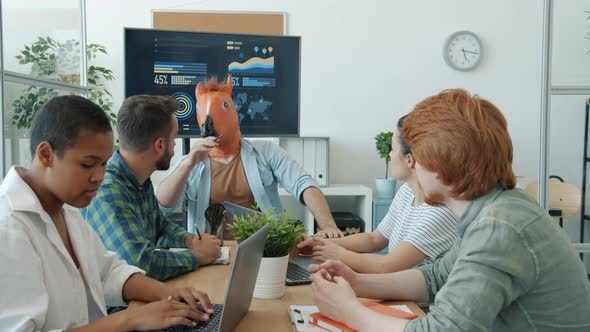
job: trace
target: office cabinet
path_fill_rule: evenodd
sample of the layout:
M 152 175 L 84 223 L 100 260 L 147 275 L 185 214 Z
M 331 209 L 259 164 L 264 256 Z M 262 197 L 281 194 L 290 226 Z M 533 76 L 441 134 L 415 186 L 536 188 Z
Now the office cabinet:
M 287 137 L 279 139 L 279 144 L 288 154 L 290 158 L 298 162 L 317 182 L 320 187 L 329 187 L 329 159 L 330 153 L 329 148 L 330 144 L 329 137 Z
M 383 219 L 389 210 L 391 204 L 393 199 L 389 198 L 374 198 L 373 203 L 372 226 L 374 231 L 377 230 L 378 225 Z M 377 253 L 381 254 L 388 254 L 388 248 L 386 248 Z
M 372 230 L 372 210 L 371 206 L 372 198 L 372 189 L 362 185 L 357 185 L 335 184 L 328 187 L 323 187 L 319 188 L 325 197 L 331 210 L 338 212 L 350 212 L 359 217 L 365 222 L 364 231 L 368 232 Z M 308 235 L 313 234 L 314 226 L 314 218 L 309 210 L 283 188 L 279 188 L 279 195 L 284 208 L 292 217 L 303 221 Z

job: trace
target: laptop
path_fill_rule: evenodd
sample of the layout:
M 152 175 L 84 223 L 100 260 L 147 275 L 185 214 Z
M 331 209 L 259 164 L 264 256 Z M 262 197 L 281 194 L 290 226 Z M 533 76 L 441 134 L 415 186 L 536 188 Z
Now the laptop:
M 307 284 L 311 284 L 311 275 L 307 268 L 311 264 L 318 264 L 318 262 L 313 260 L 310 256 L 301 256 L 291 256 L 289 260 L 286 278 L 285 283 L 288 286 L 300 285 Z
M 307 284 L 311 283 L 310 274 L 307 269 L 308 265 L 312 263 L 317 263 L 309 256 L 291 256 L 290 255 L 285 283 L 288 286 Z M 241 216 L 248 217 L 261 214 L 261 212 L 234 204 L 230 202 L 224 201 L 223 203 L 226 213 L 232 221 L 235 216 Z
M 172 327 L 161 331 L 172 332 L 206 332 L 210 331 L 221 332 L 226 332 L 233 331 L 238 323 L 245 315 L 248 311 L 253 297 L 253 293 L 268 232 L 269 226 L 266 225 L 238 245 L 226 290 L 224 305 L 216 304 L 214 306 L 215 313 L 211 314 L 209 321 L 203 322 L 198 322 L 197 326 L 193 327 L 181 326 Z

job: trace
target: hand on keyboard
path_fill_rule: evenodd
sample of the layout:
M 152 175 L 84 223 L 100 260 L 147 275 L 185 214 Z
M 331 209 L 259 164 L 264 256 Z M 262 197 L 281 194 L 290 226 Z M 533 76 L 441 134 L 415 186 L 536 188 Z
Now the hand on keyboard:
M 207 321 L 198 321 L 196 326 L 192 327 L 182 326 L 178 326 L 167 329 L 166 332 L 192 332 L 196 331 L 201 332 L 218 331 L 221 320 L 223 305 L 219 304 L 213 304 L 214 313 L 210 314 L 210 319 Z M 202 307 L 199 304 L 198 308 L 202 311 Z
M 154 302 L 138 307 L 130 308 L 120 313 L 126 316 L 133 330 L 149 330 L 166 328 L 172 326 L 176 326 L 180 325 L 190 327 L 196 326 L 195 321 L 208 320 L 210 316 L 192 308 L 188 305 L 175 300 L 170 297 L 169 299 Z
M 206 313 L 212 313 L 213 311 L 210 300 L 207 294 L 196 289 L 191 287 L 170 287 L 168 294 L 172 298 L 177 301 L 186 303 L 193 309 L 197 309 L 197 302 L 198 302 L 207 310 L 200 310 L 201 312 Z

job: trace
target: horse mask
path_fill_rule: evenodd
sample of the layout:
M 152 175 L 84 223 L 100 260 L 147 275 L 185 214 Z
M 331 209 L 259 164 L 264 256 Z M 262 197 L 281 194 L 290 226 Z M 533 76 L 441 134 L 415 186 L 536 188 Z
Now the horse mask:
M 216 79 L 210 79 L 204 84 L 200 81 L 196 87 L 195 92 L 197 103 L 197 121 L 203 137 L 214 136 L 216 137 L 223 136 L 218 142 L 218 146 L 212 149 L 209 153 L 209 157 L 214 158 L 222 158 L 237 155 L 240 150 L 240 141 L 241 135 L 238 114 L 231 96 L 233 84 L 231 75 L 229 74 L 225 83 L 218 83 Z

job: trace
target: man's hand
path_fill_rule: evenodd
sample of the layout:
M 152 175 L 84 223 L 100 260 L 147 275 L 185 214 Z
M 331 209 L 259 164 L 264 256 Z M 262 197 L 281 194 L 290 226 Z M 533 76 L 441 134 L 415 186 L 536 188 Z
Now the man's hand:
M 347 250 L 339 245 L 334 243 L 328 239 L 324 239 L 316 236 L 314 239 L 314 243 L 312 249 L 312 259 L 322 262 L 326 261 L 330 259 L 335 260 L 342 260 Z
M 214 236 L 206 233 L 201 233 L 201 240 L 197 236 L 193 236 L 188 247 L 194 254 L 199 260 L 199 265 L 205 265 L 210 263 L 220 256 L 221 254 L 220 240 Z
M 191 168 L 198 163 L 204 160 L 207 155 L 208 155 L 209 151 L 219 144 L 215 141 L 216 137 L 210 136 L 199 140 L 191 145 L 190 151 L 185 159 L 184 163 L 185 162 L 189 163 L 190 168 Z
M 344 234 L 335 226 L 330 226 L 323 228 L 314 235 L 317 236 L 324 238 L 339 238 L 344 237 Z
M 354 291 L 358 284 L 359 274 L 346 265 L 340 261 L 328 260 L 320 265 L 316 264 L 310 264 L 308 268 L 309 272 L 316 273 L 323 270 L 333 277 L 339 276 L 346 280 L 347 282 Z

